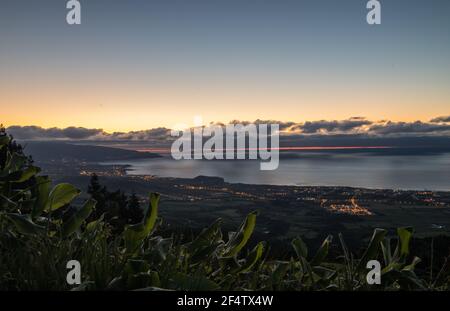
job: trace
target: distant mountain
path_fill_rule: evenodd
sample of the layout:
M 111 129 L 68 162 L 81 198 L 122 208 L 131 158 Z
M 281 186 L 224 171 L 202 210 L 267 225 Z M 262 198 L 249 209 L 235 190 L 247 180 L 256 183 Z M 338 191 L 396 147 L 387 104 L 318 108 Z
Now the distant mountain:
M 32 155 L 34 160 L 41 162 L 69 160 L 75 160 L 89 162 L 115 161 L 122 160 L 153 158 L 160 157 L 158 154 L 147 152 L 141 152 L 130 150 L 109 147 L 86 145 L 72 144 L 74 143 L 39 141 L 30 141 L 28 142 L 21 142 L 25 149 L 25 152 Z

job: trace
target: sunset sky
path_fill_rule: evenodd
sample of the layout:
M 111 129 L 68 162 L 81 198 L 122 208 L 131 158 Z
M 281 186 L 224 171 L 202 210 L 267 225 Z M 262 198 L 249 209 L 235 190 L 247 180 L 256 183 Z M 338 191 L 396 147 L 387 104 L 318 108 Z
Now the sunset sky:
M 82 26 L 70 26 L 66 24 L 65 0 L 26 1 L 22 0 L 1 0 L 0 5 L 0 123 L 7 125 L 35 125 L 43 127 L 61 127 L 76 126 L 114 131 L 131 131 L 192 122 L 194 117 L 200 114 L 205 122 L 216 121 L 271 119 L 284 121 L 341 120 L 359 116 L 374 120 L 412 121 L 417 120 L 428 121 L 434 117 L 450 115 L 450 0 L 408 0 L 382 1 L 382 25 L 372 27 L 366 23 L 366 0 L 337 1 L 333 0 L 157 0 L 82 0 Z

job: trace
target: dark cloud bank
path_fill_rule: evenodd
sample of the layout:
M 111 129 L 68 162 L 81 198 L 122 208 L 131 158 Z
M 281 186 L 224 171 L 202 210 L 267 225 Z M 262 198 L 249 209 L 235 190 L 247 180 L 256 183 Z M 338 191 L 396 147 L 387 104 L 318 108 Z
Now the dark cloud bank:
M 361 117 L 356 117 L 345 120 L 328 120 L 310 121 L 302 123 L 292 122 L 283 122 L 272 120 L 257 120 L 251 123 L 262 124 L 279 124 L 281 132 L 280 146 L 386 146 L 416 148 L 450 151 L 450 116 L 436 117 L 428 122 L 417 121 L 413 122 L 371 121 Z M 50 128 L 46 129 L 36 126 L 10 126 L 6 130 L 18 140 L 29 141 L 43 141 L 41 140 L 100 142 L 104 144 L 112 143 L 148 146 L 153 145 L 163 146 L 168 145 L 174 138 L 170 136 L 170 128 L 157 128 L 139 131 L 107 133 L 101 129 L 91 129 L 79 127 L 57 128 Z M 230 124 L 247 124 L 251 122 L 234 120 Z M 215 125 L 224 125 L 219 122 Z
M 371 121 L 361 117 L 356 117 L 345 120 L 330 120 L 308 121 L 303 123 L 289 122 L 285 122 L 273 120 L 257 120 L 253 122 L 234 120 L 229 123 L 234 124 L 240 123 L 245 124 L 253 123 L 260 124 L 279 124 L 281 129 L 284 133 L 281 135 L 309 135 L 364 134 L 368 136 L 379 136 L 394 135 L 398 136 L 416 134 L 450 135 L 450 116 L 436 117 L 428 122 L 417 121 L 413 122 Z M 135 140 L 164 139 L 170 136 L 170 129 L 166 128 L 157 128 L 146 130 L 126 132 L 120 132 L 108 133 L 100 129 L 91 129 L 80 127 L 56 128 L 50 128 L 46 129 L 38 126 L 11 126 L 6 129 L 18 139 L 29 140 L 59 139 L 74 140 Z M 223 125 L 223 123 L 214 123 L 218 125 Z

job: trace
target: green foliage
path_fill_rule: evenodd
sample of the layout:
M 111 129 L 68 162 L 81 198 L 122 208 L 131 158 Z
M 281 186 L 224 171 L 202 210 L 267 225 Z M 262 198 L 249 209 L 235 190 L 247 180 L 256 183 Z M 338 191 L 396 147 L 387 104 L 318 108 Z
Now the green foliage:
M 67 236 L 79 229 L 82 224 L 89 216 L 94 208 L 96 204 L 96 200 L 90 199 L 79 209 L 74 212 L 73 214 L 67 221 L 63 222 L 62 227 L 62 234 L 63 236 Z
M 308 249 L 306 245 L 303 240 L 299 237 L 297 237 L 292 241 L 292 245 L 298 257 L 299 258 L 303 257 L 306 258 L 308 254 Z
M 140 223 L 134 225 L 130 225 L 125 228 L 124 235 L 125 244 L 127 252 L 133 253 L 143 240 L 150 234 L 154 227 L 156 223 L 158 212 L 158 205 L 160 197 L 159 194 L 152 193 L 150 196 L 150 205 L 145 212 L 144 217 Z
M 358 272 L 364 269 L 365 269 L 367 262 L 374 259 L 377 259 L 378 251 L 380 247 L 380 244 L 384 239 L 387 233 L 387 231 L 383 229 L 379 229 L 377 228 L 374 232 L 367 248 L 357 267 Z
M 33 196 L 36 198 L 35 203 L 33 207 L 31 215 L 33 219 L 41 215 L 41 213 L 45 210 L 46 204 L 47 203 L 50 192 L 51 182 L 49 178 L 47 177 L 41 176 L 37 176 L 36 179 L 36 186 L 32 191 Z
M 42 233 L 45 232 L 45 227 L 35 224 L 28 216 L 15 213 L 10 213 L 6 214 L 7 218 L 13 223 L 19 233 L 26 235 L 37 235 Z
M 78 196 L 81 192 L 80 190 L 71 185 L 66 183 L 62 183 L 55 186 L 50 193 L 48 198 L 47 198 L 45 207 L 45 211 L 49 212 L 54 211 L 70 203 L 74 198 Z
M 229 240 L 226 244 L 223 256 L 226 257 L 233 257 L 237 255 L 241 250 L 245 246 L 254 230 L 256 223 L 256 219 L 257 213 L 252 211 L 246 218 L 237 232 L 231 234 Z
M 263 254 L 265 246 L 265 242 L 259 242 L 255 247 L 250 253 L 244 261 L 244 263 L 234 272 L 237 273 L 244 273 L 250 271 L 255 264 L 260 260 Z
M 413 233 L 413 228 L 407 227 L 409 228 L 398 228 L 397 231 L 399 237 L 400 243 L 400 255 L 402 258 L 406 257 L 409 253 L 409 246 Z

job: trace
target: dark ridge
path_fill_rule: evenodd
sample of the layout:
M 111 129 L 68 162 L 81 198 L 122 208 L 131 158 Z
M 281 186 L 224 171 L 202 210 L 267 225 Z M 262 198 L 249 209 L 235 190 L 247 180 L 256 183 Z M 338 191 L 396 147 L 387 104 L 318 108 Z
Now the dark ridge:
M 108 147 L 99 146 L 81 145 L 74 144 L 63 142 L 52 142 L 35 141 L 31 142 L 22 142 L 26 152 L 33 155 L 33 159 L 40 162 L 45 162 L 55 160 L 73 160 L 91 162 L 111 161 L 135 159 L 143 159 L 161 157 L 157 154 L 148 152 L 141 152 L 130 150 Z

